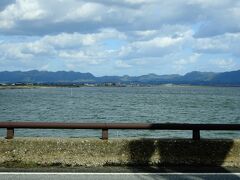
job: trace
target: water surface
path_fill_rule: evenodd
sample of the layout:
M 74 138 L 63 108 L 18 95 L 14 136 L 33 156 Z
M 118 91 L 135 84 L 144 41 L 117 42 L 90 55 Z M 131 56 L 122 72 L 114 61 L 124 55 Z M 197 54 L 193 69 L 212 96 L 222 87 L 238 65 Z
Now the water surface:
M 49 88 L 27 89 L 10 89 L 0 90 L 0 121 L 30 121 L 53 122 L 138 122 L 161 123 L 169 122 L 176 123 L 240 123 L 240 88 L 234 87 L 206 87 L 184 86 L 155 86 L 153 87 L 92 87 L 70 88 Z M 16 136 L 57 136 L 66 137 L 93 136 L 99 137 L 102 131 L 86 130 L 16 130 Z M 116 137 L 128 137 L 132 136 L 151 137 L 161 137 L 165 138 L 172 137 L 191 137 L 191 132 L 185 131 L 137 131 L 133 130 L 129 131 L 125 130 L 123 131 L 111 130 L 109 136 Z M 224 137 L 228 138 L 239 137 L 239 133 L 235 132 L 228 131 L 224 132 L 203 132 L 201 136 L 214 138 L 217 137 Z M 1 136 L 5 135 L 5 131 L 1 130 Z

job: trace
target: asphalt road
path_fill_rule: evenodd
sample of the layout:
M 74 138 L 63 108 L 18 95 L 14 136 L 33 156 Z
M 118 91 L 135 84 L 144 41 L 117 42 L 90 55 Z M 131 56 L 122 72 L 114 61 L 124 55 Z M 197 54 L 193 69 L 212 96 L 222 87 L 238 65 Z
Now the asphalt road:
M 219 174 L 211 173 L 205 173 L 207 174 L 199 173 L 145 173 L 1 173 L 0 175 L 0 179 L 3 180 L 58 180 L 75 180 L 79 179 L 90 180 L 123 180 L 153 180 L 162 179 L 177 180 L 181 179 L 188 180 L 203 180 L 208 179 L 215 180 L 213 179 L 220 180 L 218 179 L 231 180 L 239 180 L 240 178 L 240 173 L 236 173 L 232 174 L 228 173 L 217 173 Z
M 240 169 L 236 168 L 210 167 L 152 167 L 151 166 L 145 167 L 136 167 L 138 166 L 130 167 L 107 166 L 105 167 L 49 167 L 27 168 L 8 168 L 0 167 L 0 180 L 66 180 L 64 179 L 71 180 L 81 179 L 88 180 L 139 180 L 147 180 L 166 179 L 173 180 L 177 179 L 192 180 L 218 179 L 231 180 L 240 179 Z

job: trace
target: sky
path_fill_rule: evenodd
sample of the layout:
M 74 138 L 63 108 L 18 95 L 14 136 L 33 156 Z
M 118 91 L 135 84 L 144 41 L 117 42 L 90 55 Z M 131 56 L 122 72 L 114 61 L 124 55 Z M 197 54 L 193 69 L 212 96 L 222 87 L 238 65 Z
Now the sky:
M 33 70 L 90 72 L 96 76 L 109 75 L 140 75 L 152 73 L 159 74 L 184 74 L 192 71 L 219 72 L 236 70 L 240 69 L 240 1 L 236 0 L 0 0 L 0 71 L 24 71 Z

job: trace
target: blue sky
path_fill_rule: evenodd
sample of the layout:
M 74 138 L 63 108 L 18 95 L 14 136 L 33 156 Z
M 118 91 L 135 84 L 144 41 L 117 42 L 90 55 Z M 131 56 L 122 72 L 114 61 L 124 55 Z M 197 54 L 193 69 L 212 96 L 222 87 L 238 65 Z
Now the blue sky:
M 39 70 L 56 71 L 63 70 L 67 71 L 90 72 L 97 76 L 108 75 L 139 75 L 153 73 L 160 74 L 184 74 L 191 71 L 210 71 L 219 72 L 236 70 L 240 69 L 240 1 L 235 0 L 131 0 L 17 0 L 0 0 L 0 71 L 31 70 L 35 69 Z

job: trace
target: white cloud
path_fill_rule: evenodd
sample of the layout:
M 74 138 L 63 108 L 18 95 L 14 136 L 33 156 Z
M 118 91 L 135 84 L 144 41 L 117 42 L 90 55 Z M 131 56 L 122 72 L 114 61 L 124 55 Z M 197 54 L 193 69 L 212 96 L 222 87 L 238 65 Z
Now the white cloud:
M 25 46 L 21 43 L 18 43 L 14 45 L 10 44 L 1 44 L 0 47 L 0 53 L 3 59 L 4 56 L 4 59 L 10 60 L 15 59 L 25 60 L 33 57 L 33 55 L 31 54 L 21 52 L 23 51 L 23 46 Z
M 0 45 L 0 55 L 3 57 L 1 58 L 17 62 L 18 61 L 26 61 L 26 60 L 34 62 L 35 60 L 42 61 L 44 59 L 50 60 L 55 59 L 56 61 L 61 60 L 68 65 L 68 62 L 81 63 L 92 65 L 100 64 L 107 60 L 112 58 L 115 51 L 110 50 L 103 46 L 102 41 L 113 38 L 120 39 L 124 39 L 126 38 L 124 34 L 113 29 L 104 29 L 97 33 L 87 34 L 73 33 L 71 34 L 67 33 L 63 33 L 56 35 L 47 35 L 43 37 L 37 39 L 33 38 L 32 41 L 18 42 L 7 42 L 3 41 Z M 48 65 L 43 67 L 50 67 Z
M 92 45 L 97 42 L 97 38 L 95 34 L 87 34 L 85 35 L 77 33 L 70 34 L 66 33 L 62 33 L 54 36 L 46 36 L 41 39 L 40 42 L 44 44 L 48 44 L 53 46 L 57 48 L 70 48 L 78 46 L 79 47 L 83 46 Z
M 170 47 L 168 46 L 174 45 L 182 40 L 182 38 L 178 38 L 166 37 L 159 37 L 155 38 L 151 40 L 147 41 L 143 41 L 142 43 L 142 41 L 134 43 L 133 42 L 133 46 L 135 46 L 141 48 L 153 48 L 151 47 L 161 48 Z
M 119 52 L 119 56 L 123 58 L 129 58 L 148 57 L 160 57 L 170 53 L 176 52 L 182 49 L 182 45 L 183 43 L 188 41 L 189 37 L 189 32 L 187 32 L 181 36 L 173 37 L 168 36 L 160 37 L 155 37 L 152 39 L 136 41 L 128 44 L 129 45 L 123 46 Z
M 235 0 L 220 0 L 208 1 L 202 0 L 194 2 L 197 3 L 201 8 L 201 17 L 199 20 L 200 23 L 201 21 L 201 25 L 197 32 L 195 36 L 198 37 L 207 37 L 219 35 L 226 33 L 231 33 L 240 32 L 240 26 L 238 22 L 240 18 L 240 13 L 239 15 L 240 7 L 240 2 Z
M 215 65 L 219 68 L 226 70 L 231 70 L 235 68 L 236 64 L 232 59 L 216 59 L 209 61 L 214 65 Z
M 61 18 L 57 20 L 58 22 L 61 21 L 66 21 L 70 20 L 75 21 L 84 21 L 88 20 L 93 21 L 101 21 L 102 19 L 102 14 L 107 11 L 106 7 L 103 6 L 103 5 L 96 3 L 84 3 L 80 5 L 76 8 L 72 10 L 74 11 L 67 12 L 67 14 Z
M 116 62 L 115 61 L 116 67 L 121 68 L 128 68 L 132 67 L 132 66 L 125 62 L 121 60 L 118 60 Z
M 200 54 L 194 53 L 196 54 L 192 54 L 191 56 L 184 59 L 181 59 L 177 60 L 174 62 L 175 64 L 180 66 L 189 64 L 196 63 L 200 56 Z
M 12 67 L 15 61 L 16 67 L 28 68 L 38 66 L 44 69 L 48 68 L 53 69 L 64 68 L 77 70 L 74 66 L 91 70 L 95 70 L 92 66 L 100 67 L 106 70 L 110 68 L 117 69 L 125 72 L 133 70 L 136 66 L 136 72 L 154 71 L 155 73 L 160 69 L 165 72 L 164 67 L 172 72 L 181 72 L 200 69 L 216 68 L 234 69 L 233 65 L 239 68 L 239 63 L 237 59 L 240 55 L 240 25 L 238 22 L 240 18 L 240 2 L 235 0 L 188 0 L 184 1 L 174 0 L 125 0 L 121 1 L 109 0 L 70 0 L 66 1 L 60 0 L 20 0 L 5 2 L 0 1 L 0 37 L 0 53 L 1 69 L 5 68 Z M 102 70 L 96 70 L 98 73 Z
M 240 33 L 234 33 L 236 34 L 231 33 L 227 33 L 227 34 L 217 36 L 208 38 L 199 38 L 194 40 L 194 49 L 199 52 L 206 53 L 211 53 L 218 54 L 227 53 L 232 55 L 239 56 L 240 54 L 240 45 L 239 47 L 240 41 Z
M 140 4 L 147 3 L 156 2 L 156 0 L 124 0 L 124 2 L 131 4 Z
M 0 26 L 3 28 L 8 28 L 6 29 L 13 28 L 14 28 L 15 25 L 17 21 L 21 20 L 22 21 L 29 21 L 38 20 L 46 16 L 46 12 L 41 8 L 38 2 L 39 1 L 27 0 L 16 0 L 16 2 L 17 3 L 8 5 L 1 13 L 0 11 Z
M 180 73 L 183 74 L 183 72 L 187 72 L 186 69 L 190 68 L 188 67 L 196 66 L 198 65 L 201 58 L 201 54 L 195 53 L 192 54 L 183 56 L 182 58 L 180 54 L 180 56 L 176 56 L 176 55 L 172 57 L 173 59 L 173 65 L 172 65 L 176 72 L 176 73 Z
M 233 32 L 240 31 L 239 23 L 236 23 L 239 19 L 240 2 L 233 0 L 220 0 L 214 1 L 196 0 L 198 1 L 190 0 L 183 1 L 175 0 L 158 1 L 156 0 L 131 0 L 119 1 L 105 0 L 101 1 L 93 0 L 88 1 L 84 0 L 72 0 L 64 1 L 58 0 L 54 1 L 44 0 L 16 0 L 16 2 L 5 7 L 0 13 L 0 18 L 1 32 L 15 34 L 41 34 L 67 32 L 84 32 L 88 31 L 95 32 L 101 28 L 112 28 L 124 31 L 153 31 L 158 30 L 167 25 L 187 25 L 201 23 L 201 27 L 197 32 L 197 36 L 210 36 L 219 34 L 223 34 L 227 32 Z
M 88 34 L 72 33 L 73 34 L 66 33 L 62 33 L 55 36 L 46 36 L 41 40 L 46 42 L 55 46 L 65 47 L 65 48 L 69 46 L 90 46 L 100 42 L 105 39 L 115 38 L 116 39 L 124 39 L 126 38 L 125 34 L 118 31 L 114 29 L 101 29 L 100 32 Z

